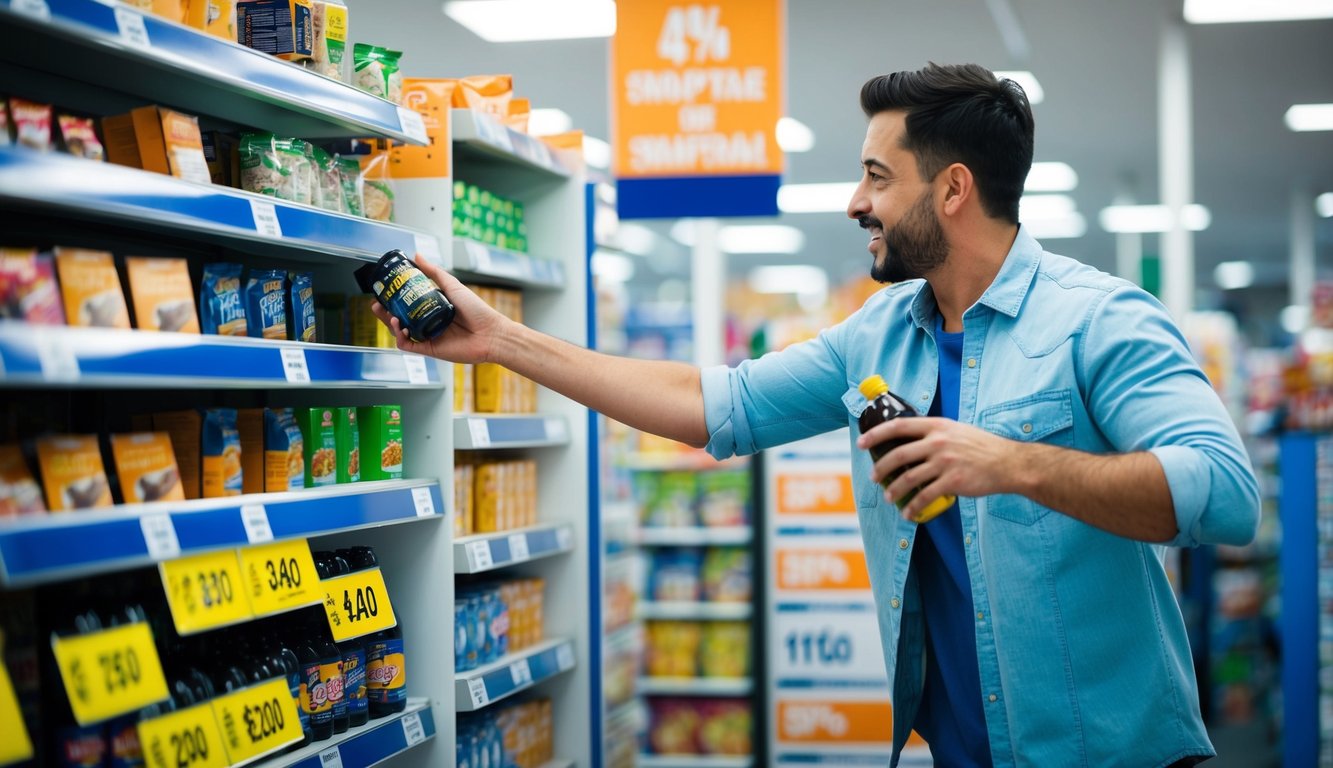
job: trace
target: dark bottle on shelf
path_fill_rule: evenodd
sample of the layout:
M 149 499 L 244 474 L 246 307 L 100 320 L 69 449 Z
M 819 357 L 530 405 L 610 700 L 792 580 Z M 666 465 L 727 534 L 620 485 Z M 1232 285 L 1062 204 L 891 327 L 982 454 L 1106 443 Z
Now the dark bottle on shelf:
M 51 710 L 54 714 L 51 746 L 55 764 L 61 768 L 102 768 L 109 753 L 109 745 L 106 738 L 106 730 L 101 723 L 82 726 L 76 722 L 62 686 L 57 684 L 49 687 Z M 69 636 L 88 634 L 103 629 L 102 621 L 95 611 L 74 607 L 68 618 L 59 622 L 62 628 L 59 634 Z M 49 660 L 52 681 L 59 680 L 60 676 L 53 655 Z M 80 601 L 76 598 L 76 607 Z
M 913 407 L 891 392 L 881 376 L 873 375 L 864 379 L 859 386 L 860 392 L 870 403 L 858 419 L 859 431 L 863 434 L 878 425 L 897 418 L 914 417 L 919 415 Z M 919 513 L 914 521 L 919 524 L 926 523 L 948 510 L 957 499 L 951 495 L 938 497 Z M 869 449 L 873 461 L 877 461 L 883 456 L 894 449 L 911 441 L 905 440 L 896 440 L 879 443 Z M 910 503 L 918 488 L 895 500 L 896 505 L 901 509 Z M 884 478 L 880 484 L 886 488 L 897 478 L 901 470 Z
M 370 718 L 378 718 L 401 712 L 406 708 L 407 697 L 406 674 L 406 659 L 401 620 L 395 627 L 370 635 L 366 642 L 368 699 Z M 358 569 L 378 567 L 378 561 L 371 547 L 355 547 L 350 550 L 353 560 L 353 567 Z
M 325 678 L 327 697 L 331 705 L 334 734 L 345 732 L 349 726 L 349 722 L 344 688 L 345 682 L 342 653 L 332 640 L 331 631 L 325 619 L 321 616 L 317 622 L 312 623 L 312 638 L 316 644 L 316 652 L 320 655 L 322 665 L 329 666 L 329 659 L 333 660 L 334 670 L 326 670 L 331 676 Z M 338 567 L 332 552 L 315 552 L 314 558 L 321 581 L 338 575 Z
M 332 704 L 328 699 L 326 676 L 329 672 L 329 666 L 338 660 L 322 658 L 315 640 L 314 622 L 322 619 L 316 611 L 310 611 L 293 623 L 294 650 L 300 662 L 300 696 L 301 708 L 308 721 L 311 741 L 323 741 L 333 736 L 333 715 Z
M 295 703 L 304 737 L 296 746 L 302 746 L 312 740 L 310 717 L 302 701 L 301 672 L 302 668 L 300 659 L 285 634 L 279 631 L 278 638 L 269 650 L 273 666 L 279 670 L 287 683 L 290 693 Z
M 346 703 L 349 727 L 357 727 L 369 721 L 369 708 L 367 678 L 366 638 L 358 637 L 337 644 L 343 659 L 344 685 L 343 693 Z M 351 565 L 356 557 L 351 550 L 341 549 L 335 553 L 334 561 L 339 575 L 362 569 Z

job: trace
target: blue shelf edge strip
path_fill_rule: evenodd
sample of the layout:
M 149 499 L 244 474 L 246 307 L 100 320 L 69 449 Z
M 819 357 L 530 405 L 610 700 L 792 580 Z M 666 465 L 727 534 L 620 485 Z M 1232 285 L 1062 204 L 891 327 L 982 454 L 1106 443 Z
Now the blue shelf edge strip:
M 337 745 L 343 768 L 367 768 L 408 749 L 409 745 L 401 723 L 403 717 L 399 716 L 386 721 L 380 726 Z M 436 726 L 431 707 L 427 707 L 418 711 L 426 740 L 436 735 Z M 288 768 L 325 768 L 320 755 L 314 755 L 294 764 Z
M 526 538 L 529 551 L 529 560 L 561 551 L 556 530 L 549 530 L 531 531 L 523 534 Z M 490 539 L 489 545 L 492 561 L 498 566 L 504 565 L 513 561 L 514 557 L 510 547 L 508 536 Z
M 558 650 L 566 644 L 562 643 L 537 654 L 526 657 L 531 674 L 531 685 L 538 684 L 562 673 L 558 659 Z M 509 664 L 484 675 L 482 679 L 490 702 L 506 697 L 520 690 L 529 687 L 528 683 L 516 686 Z
M 0 556 L 8 581 L 36 579 L 74 569 L 92 570 L 120 563 L 146 560 L 150 557 L 139 516 L 93 521 L 83 524 L 66 524 L 73 512 L 59 516 L 60 524 L 0 532 Z M 263 502 L 275 540 L 320 535 L 350 528 L 417 518 L 411 487 L 387 490 L 336 496 L 320 494 L 311 498 L 264 503 L 262 496 L 236 497 L 247 505 Z M 170 512 L 170 503 L 162 504 L 163 512 L 169 515 L 183 555 L 210 550 L 249 545 L 240 504 L 207 510 Z M 441 514 L 444 509 L 438 483 L 429 485 L 436 514 Z
M 532 418 L 503 418 L 487 419 L 490 438 L 492 444 L 541 442 L 548 440 L 544 417 L 534 417 Z

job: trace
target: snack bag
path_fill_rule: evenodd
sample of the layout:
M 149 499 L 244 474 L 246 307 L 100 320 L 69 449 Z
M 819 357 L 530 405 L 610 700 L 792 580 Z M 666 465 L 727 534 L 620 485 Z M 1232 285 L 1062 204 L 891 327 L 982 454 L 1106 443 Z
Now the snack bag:
M 251 270 L 246 286 L 246 318 L 249 337 L 283 340 L 287 338 L 285 283 L 286 274 L 280 270 Z
M 273 409 L 265 409 L 265 491 L 270 492 L 292 491 L 305 487 L 305 472 L 304 443 L 302 435 L 291 408 Z
M 304 487 L 315 487 L 335 484 L 337 480 L 337 448 L 335 408 L 311 408 L 301 410 L 299 420 L 304 442 L 304 458 L 305 462 Z
M 365 217 L 364 192 L 364 176 L 360 161 L 356 156 L 340 156 L 336 156 L 335 165 L 342 194 L 343 212 L 360 217 Z
M 14 125 L 15 136 L 17 144 L 42 151 L 50 150 L 51 146 L 52 108 L 48 105 L 11 97 L 9 101 L 10 116 Z
M 740 678 L 749 674 L 750 664 L 750 634 L 749 625 L 744 622 L 709 622 L 704 627 L 701 640 L 702 644 L 700 655 L 703 677 Z
M 292 340 L 316 342 L 316 316 L 312 274 L 307 272 L 289 272 L 290 304 L 289 302 L 290 313 L 287 325 Z
M 286 180 L 291 174 L 284 166 L 278 154 L 276 146 L 277 139 L 272 133 L 243 133 L 238 148 L 241 190 L 276 197 L 283 197 L 280 193 L 290 183 Z
M 203 418 L 199 411 L 194 409 L 154 413 L 151 417 L 151 426 L 140 430 L 165 432 L 169 435 L 185 499 L 197 499 L 201 497 L 201 453 Z
M 320 147 L 307 143 L 307 158 L 311 172 L 311 198 L 312 204 L 325 210 L 336 212 L 343 212 L 343 203 L 340 179 L 338 175 L 333 156 Z
M 305 66 L 325 76 L 344 82 L 347 76 L 345 64 L 346 58 L 348 19 L 348 7 L 340 0 L 312 0 L 312 20 L 313 24 L 312 57 L 310 61 L 304 62 Z
M 364 91 L 396 103 L 401 100 L 402 82 L 399 66 L 401 53 L 365 43 L 356 43 L 353 49 L 354 86 Z
M 247 336 L 246 308 L 241 293 L 241 277 L 243 269 L 240 264 L 224 263 L 204 265 L 199 305 L 202 317 L 202 333 L 229 336 Z
M 513 97 L 513 75 L 477 75 L 460 78 L 453 95 L 453 107 L 464 108 L 488 114 L 503 122 L 509 115 L 509 104 Z
M 24 249 L 0 249 L 0 312 L 3 316 L 23 320 L 33 324 L 56 325 L 65 324 L 65 315 L 60 293 L 57 284 L 53 260 L 51 256 Z
M 696 702 L 689 699 L 671 698 L 654 698 L 649 700 L 650 712 L 648 735 L 648 741 L 652 753 L 667 755 L 676 754 L 693 755 L 699 752 L 698 735 L 701 719 Z
M 182 258 L 154 258 L 129 256 L 125 259 L 137 327 L 142 330 L 190 333 L 200 333 L 200 328 L 194 304 L 194 294 L 186 260 Z
M 274 143 L 278 160 L 285 172 L 283 183 L 279 186 L 276 196 L 282 199 L 304 204 L 311 204 L 312 169 L 310 160 L 306 156 L 306 142 L 299 139 L 286 139 L 278 138 Z
M 752 714 L 749 704 L 743 701 L 718 699 L 700 702 L 699 712 L 701 719 L 698 735 L 698 741 L 701 751 L 706 754 L 743 756 L 752 754 Z
M 113 501 L 96 435 L 59 435 L 38 438 L 37 451 L 42 481 L 45 490 L 48 509 L 53 512 L 112 506 Z
M 716 547 L 708 549 L 703 558 L 702 571 L 702 589 L 703 599 L 708 602 L 749 602 L 752 591 L 752 567 L 749 551 L 740 547 Z
M 513 98 L 508 105 L 507 112 L 502 122 L 511 129 L 524 134 L 528 133 L 531 108 L 529 98 Z
M 128 311 L 118 274 L 111 254 L 107 252 L 59 247 L 55 249 L 55 261 L 69 325 L 127 329 L 131 327 Z
M 205 411 L 203 417 L 202 446 L 202 489 L 204 498 L 217 498 L 241 495 L 243 491 L 243 473 L 241 437 L 237 425 L 237 410 L 229 408 L 213 408 Z
M 103 161 L 105 153 L 103 146 L 96 133 L 93 119 L 65 114 L 60 114 L 57 119 L 60 135 L 60 146 L 67 154 L 97 161 Z
M 141 503 L 165 500 L 181 500 L 185 499 L 169 435 L 165 431 L 112 435 L 110 439 L 113 457 L 124 503 Z
M 394 206 L 395 194 L 392 185 L 387 152 L 377 152 L 371 155 L 363 156 L 362 162 L 364 182 L 364 214 L 366 218 L 379 221 L 394 222 Z
M 0 445 L 0 518 L 18 515 L 43 513 L 47 510 L 42 499 L 42 491 L 36 482 L 18 445 Z

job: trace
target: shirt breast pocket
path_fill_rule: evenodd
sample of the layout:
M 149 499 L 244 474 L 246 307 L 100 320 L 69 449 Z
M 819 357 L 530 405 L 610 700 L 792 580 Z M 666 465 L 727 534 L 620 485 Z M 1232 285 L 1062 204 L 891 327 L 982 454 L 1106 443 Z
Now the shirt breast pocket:
M 1026 443 L 1042 443 L 1072 448 L 1074 441 L 1072 392 L 1067 388 L 1047 391 L 992 406 L 982 412 L 979 425 L 987 431 L 1005 438 Z M 999 494 L 986 497 L 985 506 L 989 514 L 995 517 L 1023 525 L 1033 525 L 1052 510 L 1022 496 L 1013 494 Z

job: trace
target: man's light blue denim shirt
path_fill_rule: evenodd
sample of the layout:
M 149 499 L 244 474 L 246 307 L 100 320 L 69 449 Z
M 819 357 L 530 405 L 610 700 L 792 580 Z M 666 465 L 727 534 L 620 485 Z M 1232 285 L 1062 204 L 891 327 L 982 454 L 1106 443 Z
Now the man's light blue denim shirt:
M 1014 494 L 959 499 L 974 604 L 982 699 L 993 758 L 996 766 L 1164 766 L 1188 756 L 1214 754 L 1202 721 L 1185 625 L 1161 560 L 1165 547 L 1119 538 Z M 1259 522 L 1258 484 L 1235 428 L 1163 307 L 1142 289 L 1067 258 L 1046 252 L 1021 228 L 998 276 L 965 316 L 959 420 L 1016 441 L 1046 443 L 1095 453 L 1151 451 L 1165 470 L 1178 522 L 1173 546 L 1250 542 Z M 922 280 L 887 286 L 845 321 L 805 342 L 733 368 L 704 369 L 702 384 L 712 456 L 746 454 L 849 425 L 854 437 L 865 402 L 856 386 L 866 375 L 882 374 L 892 390 L 925 412 L 934 398 L 938 377 L 934 296 Z M 870 479 L 869 453 L 853 448 L 853 483 L 894 704 L 894 765 L 909 734 L 923 687 L 925 645 L 920 593 L 910 565 L 916 524 L 905 521 Z

